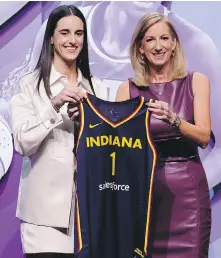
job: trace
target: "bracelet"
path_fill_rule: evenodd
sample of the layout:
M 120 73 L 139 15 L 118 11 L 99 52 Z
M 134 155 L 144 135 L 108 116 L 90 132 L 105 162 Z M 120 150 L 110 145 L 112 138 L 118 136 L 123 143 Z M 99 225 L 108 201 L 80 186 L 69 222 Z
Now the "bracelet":
M 60 111 L 61 106 L 57 105 L 53 102 L 53 98 L 51 101 L 51 103 L 53 107 L 57 113 Z
M 181 119 L 179 115 L 177 113 L 174 120 L 170 125 L 172 128 L 179 128 L 181 121 Z

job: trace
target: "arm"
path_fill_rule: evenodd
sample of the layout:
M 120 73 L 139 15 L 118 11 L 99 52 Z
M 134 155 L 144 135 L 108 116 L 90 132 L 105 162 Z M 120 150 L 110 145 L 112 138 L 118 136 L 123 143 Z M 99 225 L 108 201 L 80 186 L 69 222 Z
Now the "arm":
M 193 86 L 194 101 L 193 106 L 194 104 L 194 117 L 195 125 L 193 125 L 189 123 L 182 119 L 179 128 L 181 133 L 197 142 L 202 148 L 206 148 L 210 138 L 211 129 L 210 112 L 210 86 L 209 81 L 207 77 L 199 73 L 194 73 L 193 78 L 193 83 L 192 88 Z
M 115 101 L 117 102 L 120 101 L 128 100 L 130 98 L 129 89 L 129 82 L 127 81 L 123 83 L 122 83 L 119 87 L 117 92 Z
M 12 128 L 14 140 L 14 144 L 16 151 L 22 155 L 29 156 L 35 153 L 43 140 L 53 128 L 57 126 L 63 122 L 61 114 L 57 113 L 54 109 L 50 103 L 41 102 L 37 105 L 41 105 L 40 112 L 35 109 L 34 104 L 32 100 L 33 94 L 33 85 L 29 85 L 25 83 L 24 77 L 20 82 L 20 93 L 12 97 L 11 101 L 12 123 Z

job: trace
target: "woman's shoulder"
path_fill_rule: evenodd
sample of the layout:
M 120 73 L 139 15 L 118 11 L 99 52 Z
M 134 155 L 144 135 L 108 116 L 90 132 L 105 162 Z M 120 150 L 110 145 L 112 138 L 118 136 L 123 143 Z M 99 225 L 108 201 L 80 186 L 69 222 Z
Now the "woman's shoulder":
M 184 80 L 186 79 L 195 80 L 199 80 L 197 79 L 202 80 L 208 80 L 208 77 L 205 75 L 197 71 L 187 71 L 186 75 L 182 78 L 180 78 L 182 80 L 183 78 Z M 179 80 L 179 77 L 178 79 L 176 80 Z
M 209 80 L 207 76 L 199 72 L 195 72 L 193 73 L 192 84 L 193 89 L 194 93 L 199 87 L 199 90 L 201 90 L 204 88 L 202 87 L 207 88 L 208 88 L 209 90 L 210 86 Z
M 130 91 L 129 90 L 129 84 L 130 84 L 129 80 L 127 81 L 125 81 L 121 83 L 118 89 L 117 94 L 117 95 L 121 94 L 120 95 L 125 93 L 126 92 Z
M 37 87 L 38 75 L 38 70 L 35 70 L 30 72 L 25 74 L 25 75 L 20 78 L 19 82 L 19 86 L 18 93 L 21 92 L 27 92 L 25 93 L 29 92 L 30 94 L 30 90 L 32 93 L 35 87 L 36 85 Z
M 194 86 L 194 85 L 198 84 L 205 83 L 209 82 L 209 80 L 207 76 L 199 72 L 195 71 L 188 71 L 186 77 L 183 79 L 188 80 L 189 80 L 190 83 L 189 84 Z
M 27 84 L 31 84 L 29 83 L 33 84 L 33 82 L 35 82 L 38 78 L 39 72 L 38 70 L 34 70 L 32 71 L 31 71 L 27 73 L 20 78 L 20 82 L 26 83 Z
M 129 89 L 129 84 L 130 84 L 129 80 L 127 81 L 123 81 L 125 82 L 121 83 L 118 89 L 116 96 L 116 101 L 122 101 L 126 100 L 130 98 Z
M 189 72 L 194 76 L 192 77 L 200 80 L 208 80 L 208 77 L 206 75 L 196 71 L 192 72 Z
M 128 79 L 127 81 L 122 82 L 119 87 L 120 90 L 120 88 L 123 89 L 127 89 L 128 88 L 130 83 Z

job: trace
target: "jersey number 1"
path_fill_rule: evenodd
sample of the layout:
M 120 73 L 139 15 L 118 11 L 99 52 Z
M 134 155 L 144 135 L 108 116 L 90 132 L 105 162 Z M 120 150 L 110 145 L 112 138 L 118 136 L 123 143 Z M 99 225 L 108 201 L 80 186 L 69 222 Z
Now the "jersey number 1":
M 111 153 L 110 155 L 112 159 L 112 176 L 115 176 L 115 171 L 116 157 L 116 152 Z

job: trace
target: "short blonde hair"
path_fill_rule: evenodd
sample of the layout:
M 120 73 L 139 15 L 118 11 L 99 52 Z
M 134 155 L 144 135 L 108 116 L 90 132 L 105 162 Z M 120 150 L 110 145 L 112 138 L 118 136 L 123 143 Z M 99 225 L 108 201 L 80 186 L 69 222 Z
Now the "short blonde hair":
M 172 62 L 171 77 L 172 80 L 177 79 L 184 78 L 187 74 L 185 57 L 184 56 L 183 49 L 180 42 L 178 35 L 174 27 L 170 21 L 164 15 L 157 13 L 150 13 L 152 14 L 147 14 L 143 16 L 137 25 L 134 33 L 132 39 L 130 47 L 130 57 L 131 61 L 135 74 L 132 80 L 138 86 L 148 86 L 148 83 L 150 83 L 150 78 L 151 74 L 150 73 L 149 64 L 147 60 L 142 60 L 140 50 L 139 50 L 141 46 L 141 42 L 145 34 L 151 26 L 157 23 L 162 21 L 166 23 L 170 30 L 172 36 L 176 41 L 176 46 L 174 50 L 175 55 L 171 58 Z

